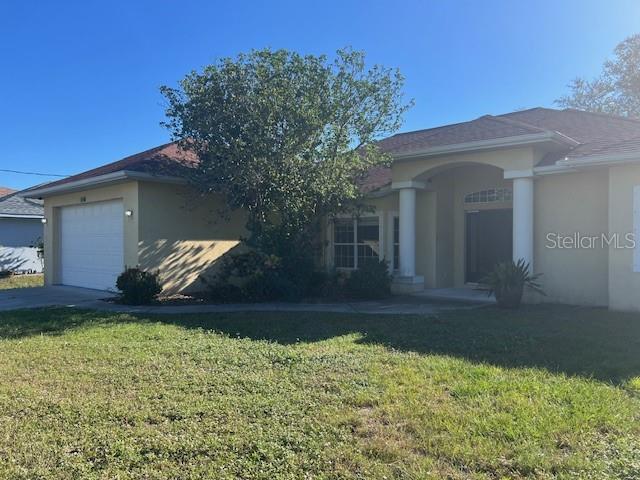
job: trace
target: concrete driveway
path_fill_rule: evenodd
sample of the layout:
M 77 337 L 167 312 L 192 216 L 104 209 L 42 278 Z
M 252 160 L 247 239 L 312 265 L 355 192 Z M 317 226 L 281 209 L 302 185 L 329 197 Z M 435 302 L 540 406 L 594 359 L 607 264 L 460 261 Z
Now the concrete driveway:
M 74 287 L 62 286 L 47 286 L 45 287 L 21 288 L 4 290 L 0 290 L 0 311 L 28 308 L 33 308 L 57 306 L 68 306 L 81 307 L 85 306 L 90 309 L 99 300 L 111 296 L 109 292 Z
M 311 312 L 407 315 L 430 315 L 449 310 L 477 308 L 486 304 L 480 301 L 462 302 L 449 300 L 420 298 L 416 296 L 402 297 L 393 297 L 379 301 L 362 301 L 338 303 L 281 303 L 277 302 L 246 304 L 163 306 L 158 305 L 142 306 L 130 306 L 101 301 L 115 294 L 103 291 L 64 286 L 48 286 L 46 287 L 24 288 L 8 290 L 0 290 L 0 311 L 19 309 L 61 306 L 82 308 L 124 313 L 155 314 L 225 313 L 234 312 Z

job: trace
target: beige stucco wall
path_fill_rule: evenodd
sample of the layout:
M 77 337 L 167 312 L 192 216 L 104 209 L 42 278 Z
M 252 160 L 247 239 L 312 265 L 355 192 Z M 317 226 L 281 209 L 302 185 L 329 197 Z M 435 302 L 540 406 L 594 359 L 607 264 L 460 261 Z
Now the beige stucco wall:
M 232 212 L 228 215 L 223 214 L 223 203 L 221 197 L 212 196 L 206 197 L 195 196 L 194 192 L 186 186 L 156 183 L 139 182 L 139 253 L 138 262 L 142 268 L 159 271 L 166 293 L 203 288 L 198 279 L 200 275 L 211 276 L 214 272 L 220 258 L 238 246 L 240 239 L 245 233 L 246 216 L 237 212 Z
M 633 194 L 634 186 L 640 185 L 640 165 L 623 165 L 611 168 L 609 178 L 609 232 L 623 236 L 634 231 Z M 633 272 L 633 249 L 615 248 L 610 247 L 609 252 L 609 301 L 610 309 L 640 311 L 640 273 Z M 636 242 L 640 242 L 640 239 L 636 238 Z
M 125 183 L 79 191 L 62 195 L 45 198 L 44 203 L 45 217 L 47 221 L 44 227 L 45 281 L 47 285 L 59 283 L 59 255 L 57 238 L 59 233 L 58 229 L 59 213 L 60 207 L 79 204 L 121 199 L 123 203 L 124 210 L 138 211 L 138 183 L 132 181 Z M 138 215 L 131 217 L 123 217 L 124 249 L 124 260 L 126 265 L 136 265 L 138 261 Z
M 606 169 L 594 171 L 542 176 L 535 179 L 534 196 L 534 271 L 544 274 L 540 280 L 548 296 L 543 301 L 587 305 L 608 305 L 608 248 L 585 249 L 549 248 L 548 234 L 572 235 L 576 232 L 588 236 L 604 234 L 608 233 L 608 173 Z
M 505 170 L 523 170 L 532 169 L 541 154 L 530 147 L 474 152 L 452 155 L 443 155 L 395 161 L 392 167 L 393 182 L 399 182 L 427 178 L 457 165 L 461 166 L 467 164 L 480 164 L 492 166 Z

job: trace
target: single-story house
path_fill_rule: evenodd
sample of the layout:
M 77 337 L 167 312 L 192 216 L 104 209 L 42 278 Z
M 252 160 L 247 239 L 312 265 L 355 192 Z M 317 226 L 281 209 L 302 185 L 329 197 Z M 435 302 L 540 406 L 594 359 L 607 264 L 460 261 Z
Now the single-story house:
M 387 258 L 394 272 L 394 290 L 411 293 L 428 288 L 454 288 L 476 283 L 497 262 L 513 258 L 526 260 L 542 277 L 546 301 L 585 305 L 599 305 L 622 310 L 640 310 L 640 239 L 636 246 L 634 236 L 640 225 L 640 121 L 615 116 L 565 109 L 536 108 L 494 116 L 489 114 L 467 122 L 394 135 L 379 143 L 393 158 L 392 167 L 374 169 L 362 185 L 374 210 L 358 218 L 340 218 L 327 222 L 324 262 L 327 268 L 354 269 L 366 258 Z M 159 270 L 168 291 L 192 288 L 200 275 L 237 244 L 243 233 L 243 214 L 217 220 L 214 214 L 222 204 L 222 198 L 194 199 L 183 175 L 197 160 L 171 143 L 90 171 L 35 188 L 26 195 L 45 200 L 45 280 L 47 284 L 69 284 L 104 289 L 113 287 L 116 276 L 128 264 Z
M 10 271 L 22 273 L 43 273 L 43 260 L 39 253 L 38 247 L 43 238 L 43 226 L 42 222 L 44 211 L 42 200 L 22 198 L 16 191 L 5 188 L 0 188 L 0 201 L 0 271 Z

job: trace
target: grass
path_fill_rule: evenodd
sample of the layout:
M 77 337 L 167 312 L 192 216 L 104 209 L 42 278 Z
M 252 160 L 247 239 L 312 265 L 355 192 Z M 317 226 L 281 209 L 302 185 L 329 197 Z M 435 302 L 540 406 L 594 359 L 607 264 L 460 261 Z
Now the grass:
M 517 478 L 640 478 L 640 317 L 594 309 L 535 307 L 516 313 L 488 309 L 454 312 L 434 318 L 308 314 L 241 314 L 165 316 L 135 316 L 60 309 L 0 313 L 0 478 L 24 479 L 111 478 L 180 479 L 422 478 L 481 479 Z
M 43 285 L 43 275 L 39 274 L 33 275 L 15 275 L 5 278 L 0 278 L 0 290 L 4 289 L 23 288 L 34 287 L 38 287 Z

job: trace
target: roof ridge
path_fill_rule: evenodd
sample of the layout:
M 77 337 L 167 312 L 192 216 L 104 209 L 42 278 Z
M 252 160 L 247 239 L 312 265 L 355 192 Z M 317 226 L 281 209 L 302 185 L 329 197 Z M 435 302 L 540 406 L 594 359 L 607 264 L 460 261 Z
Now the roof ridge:
M 450 124 L 441 125 L 417 130 L 413 130 L 408 132 L 403 132 L 397 133 L 388 138 L 392 138 L 400 136 L 419 133 L 423 132 L 432 131 L 438 130 L 451 127 L 470 123 L 481 118 L 487 115 L 483 115 L 483 116 L 476 118 L 472 120 L 463 121 Z
M 496 119 L 499 117 L 501 118 L 505 116 L 520 113 L 525 111 L 540 110 L 549 110 L 559 112 L 562 110 L 546 108 L 548 107 L 534 107 L 526 110 L 524 110 L 504 113 L 499 115 L 485 114 L 473 119 L 454 123 L 442 125 L 405 132 L 400 132 L 386 138 L 392 138 L 401 136 L 429 131 L 433 131 L 465 124 L 467 124 L 482 118 L 492 118 Z M 524 122 L 516 121 L 512 119 L 505 119 L 514 122 L 518 122 L 531 128 L 539 128 Z M 542 131 L 549 131 L 547 130 L 539 129 Z
M 496 115 L 502 117 L 513 115 L 539 110 L 549 111 L 556 112 L 560 112 L 563 110 L 546 107 L 537 106 L 539 107 L 534 107 L 526 109 L 512 111 Z
M 540 133 L 553 133 L 553 131 L 546 129 L 541 128 L 523 121 L 516 120 L 509 118 L 505 118 L 501 116 L 485 115 L 485 117 L 488 117 L 500 122 L 510 124 L 516 126 L 527 128 L 534 130 Z
M 572 112 L 602 117 L 606 118 L 619 120 L 626 121 L 638 124 L 640 124 L 640 119 L 638 118 L 628 117 L 620 115 L 603 112 L 595 112 L 586 110 L 582 110 L 573 108 L 566 108 L 561 110 L 555 110 L 561 112 Z

